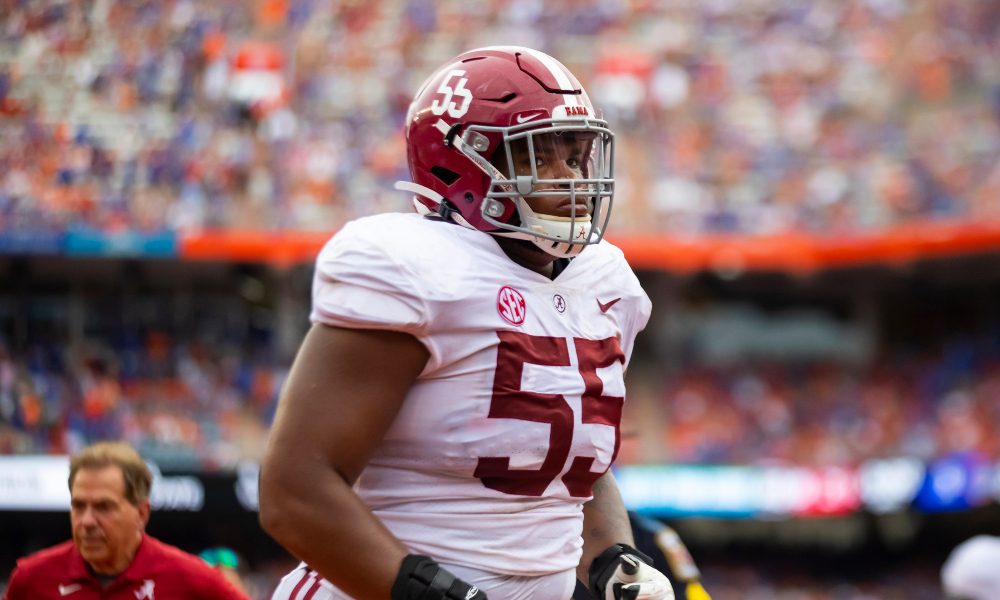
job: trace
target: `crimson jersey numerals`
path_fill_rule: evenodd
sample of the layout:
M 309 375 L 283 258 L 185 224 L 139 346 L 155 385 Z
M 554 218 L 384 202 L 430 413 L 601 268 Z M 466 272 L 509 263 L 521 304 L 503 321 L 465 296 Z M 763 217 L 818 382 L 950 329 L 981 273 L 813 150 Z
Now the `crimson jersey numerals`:
M 523 420 L 550 424 L 549 447 L 541 467 L 536 470 L 524 469 L 510 469 L 510 457 L 480 457 L 474 474 L 486 487 L 509 494 L 540 496 L 563 469 L 569 456 L 574 432 L 574 412 L 563 395 L 529 392 L 520 389 L 525 363 L 555 367 L 571 365 L 566 338 L 535 336 L 519 332 L 501 331 L 489 417 Z M 600 340 L 573 338 L 581 377 L 585 384 L 582 400 L 581 422 L 585 424 L 603 424 L 613 428 L 615 439 L 612 461 L 618 452 L 620 443 L 619 428 L 624 397 L 604 395 L 602 382 L 596 369 L 607 367 L 617 361 L 624 364 L 624 356 L 617 338 L 612 337 Z M 591 495 L 592 484 L 604 473 L 590 471 L 596 457 L 575 456 L 562 480 L 573 497 L 587 497 Z

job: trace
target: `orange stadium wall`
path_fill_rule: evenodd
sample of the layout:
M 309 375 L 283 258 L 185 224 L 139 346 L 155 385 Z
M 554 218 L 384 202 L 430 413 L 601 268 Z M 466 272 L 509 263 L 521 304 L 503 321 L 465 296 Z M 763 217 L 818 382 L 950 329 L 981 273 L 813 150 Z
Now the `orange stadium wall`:
M 658 236 L 609 236 L 623 251 L 634 268 L 680 272 L 715 271 L 774 271 L 805 274 L 825 269 L 879 264 L 900 265 L 918 260 L 977 254 L 1000 251 L 1000 223 L 956 223 L 925 222 L 901 225 L 873 234 L 854 234 L 819 236 L 792 233 L 757 237 L 734 235 L 708 235 L 686 238 L 670 238 Z M 222 260 L 263 263 L 284 266 L 311 262 L 330 236 L 330 232 L 311 232 L 214 231 L 179 236 L 178 249 L 180 257 L 189 260 Z

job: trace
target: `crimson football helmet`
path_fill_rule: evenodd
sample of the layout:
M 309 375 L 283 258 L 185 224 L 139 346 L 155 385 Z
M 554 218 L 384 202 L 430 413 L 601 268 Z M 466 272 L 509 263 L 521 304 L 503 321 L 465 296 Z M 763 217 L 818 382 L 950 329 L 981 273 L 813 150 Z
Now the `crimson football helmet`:
M 415 193 L 414 205 L 421 214 L 436 213 L 467 227 L 497 235 L 530 240 L 557 258 L 577 255 L 586 245 L 601 241 L 613 202 L 613 133 L 596 112 L 577 78 L 562 64 L 547 54 L 524 47 L 504 47 L 479 48 L 459 55 L 435 72 L 422 86 L 409 108 L 405 130 L 409 169 L 413 182 L 397 182 L 397 188 Z M 553 170 L 540 169 L 555 147 L 572 146 L 572 158 L 561 157 L 572 168 L 556 176 Z M 561 213 L 554 215 L 536 213 L 525 199 L 545 196 L 560 197 Z

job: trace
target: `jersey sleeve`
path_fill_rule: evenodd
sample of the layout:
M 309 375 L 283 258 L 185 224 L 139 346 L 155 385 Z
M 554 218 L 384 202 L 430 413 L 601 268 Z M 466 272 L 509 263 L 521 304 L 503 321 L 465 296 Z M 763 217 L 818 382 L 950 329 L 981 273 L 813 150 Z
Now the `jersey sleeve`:
M 631 300 L 631 309 L 624 320 L 623 327 L 625 334 L 622 347 L 626 357 L 626 369 L 631 358 L 636 337 L 647 325 L 651 314 L 652 304 L 648 296 L 639 284 L 637 278 L 632 275 L 635 284 L 635 293 Z
M 593 268 L 596 279 L 603 287 L 600 293 L 608 298 L 621 297 L 621 311 L 614 311 L 621 334 L 620 342 L 625 356 L 625 369 L 631 360 L 636 338 L 648 324 L 653 305 L 620 248 L 606 241 L 602 241 L 600 245 L 595 248 Z
M 426 331 L 428 324 L 428 310 L 418 288 L 416 277 L 403 261 L 397 259 L 384 249 L 377 238 L 378 232 L 357 223 L 349 223 L 327 243 L 317 258 L 312 291 L 312 306 L 310 320 L 315 323 L 354 328 L 388 329 L 406 332 L 421 337 Z
M 620 341 L 625 355 L 625 368 L 628 367 L 634 347 L 635 340 L 638 335 L 647 325 L 651 315 L 652 304 L 637 277 L 619 248 L 602 242 L 606 249 L 608 258 L 601 270 L 601 278 L 614 282 L 613 286 L 620 292 L 625 310 L 621 312 L 622 316 L 619 321 L 622 337 Z

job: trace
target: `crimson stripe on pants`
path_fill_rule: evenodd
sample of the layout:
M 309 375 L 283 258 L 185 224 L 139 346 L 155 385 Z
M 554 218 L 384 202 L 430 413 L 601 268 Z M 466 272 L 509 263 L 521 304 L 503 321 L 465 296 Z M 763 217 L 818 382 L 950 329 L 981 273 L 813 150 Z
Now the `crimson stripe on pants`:
M 320 589 L 321 587 L 319 578 L 317 577 L 314 581 L 311 587 L 304 597 L 303 596 L 303 600 L 311 600 Z
M 294 600 L 300 591 L 304 586 L 308 580 L 312 578 L 313 573 L 311 569 L 308 568 L 303 571 L 303 576 L 295 586 L 289 595 L 289 600 Z

